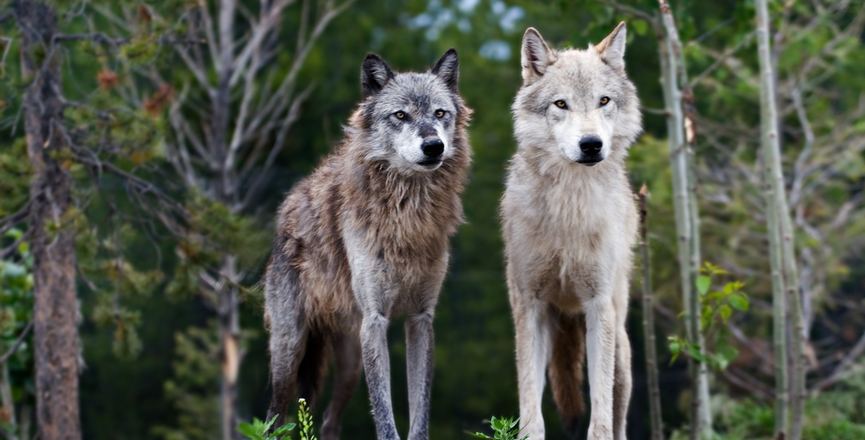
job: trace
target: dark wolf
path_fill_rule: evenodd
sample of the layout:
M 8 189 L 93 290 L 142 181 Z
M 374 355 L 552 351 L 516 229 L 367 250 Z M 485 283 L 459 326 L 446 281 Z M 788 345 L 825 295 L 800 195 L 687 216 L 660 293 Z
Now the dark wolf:
M 286 410 L 296 397 L 304 398 L 312 405 L 320 392 L 331 353 L 335 357 L 336 373 L 334 395 L 326 411 L 321 434 L 323 440 L 338 439 L 341 417 L 364 369 L 379 440 L 398 439 L 391 402 L 390 369 L 386 333 L 390 318 L 405 312 L 410 422 L 409 439 L 427 439 L 433 364 L 433 313 L 448 264 L 449 240 L 462 221 L 461 195 L 471 155 L 466 130 L 471 113 L 458 93 L 458 59 L 456 51 L 450 48 L 427 73 L 396 73 L 378 55 L 368 54 L 361 67 L 361 80 L 364 100 L 350 118 L 344 140 L 314 173 L 295 187 L 279 209 L 277 238 L 265 278 L 265 321 L 269 328 L 273 392 L 268 418 L 277 415 L 277 424 L 283 423 Z

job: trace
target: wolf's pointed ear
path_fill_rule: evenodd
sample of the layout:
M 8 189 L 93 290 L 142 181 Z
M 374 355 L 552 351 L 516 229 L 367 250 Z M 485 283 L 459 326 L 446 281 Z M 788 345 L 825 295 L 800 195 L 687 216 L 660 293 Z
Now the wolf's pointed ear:
M 552 51 L 539 32 L 535 28 L 531 27 L 526 30 L 522 41 L 521 56 L 522 76 L 525 84 L 529 84 L 535 81 L 544 75 L 548 66 L 554 63 L 557 59 L 555 52 Z
M 366 57 L 362 64 L 361 75 L 362 90 L 364 98 L 379 93 L 388 81 L 394 77 L 394 73 L 383 59 L 378 55 L 370 53 Z
M 624 20 L 605 38 L 594 47 L 603 61 L 615 69 L 620 71 L 624 71 L 624 61 L 625 47 L 627 35 L 626 26 Z
M 458 89 L 459 69 L 459 64 L 457 52 L 454 48 L 451 48 L 445 52 L 432 69 L 430 72 L 439 77 L 443 80 L 450 90 L 456 93 Z

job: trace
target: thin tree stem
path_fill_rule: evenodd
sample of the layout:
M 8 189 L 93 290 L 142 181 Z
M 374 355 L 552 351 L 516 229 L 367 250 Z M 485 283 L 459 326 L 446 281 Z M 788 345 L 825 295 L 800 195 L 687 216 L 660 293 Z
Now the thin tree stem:
M 803 328 L 798 291 L 797 273 L 794 252 L 794 244 L 781 163 L 778 129 L 777 95 L 775 90 L 774 69 L 772 63 L 767 0 L 757 0 L 755 4 L 761 91 L 761 125 L 768 229 L 769 233 L 773 288 L 773 309 L 776 368 L 776 412 L 775 429 L 776 437 L 800 440 L 801 436 L 804 405 L 804 387 Z M 793 321 L 792 354 L 793 363 L 792 380 L 792 393 L 788 393 L 786 330 L 788 307 Z
M 705 346 L 701 329 L 701 313 L 698 292 L 695 287 L 700 264 L 699 223 L 694 182 L 693 159 L 689 156 L 690 144 L 694 142 L 693 95 L 688 84 L 681 43 L 672 13 L 666 0 L 659 0 L 662 22 L 665 31 L 660 43 L 662 78 L 665 106 L 668 113 L 667 123 L 670 146 L 674 193 L 674 203 L 678 241 L 680 270 L 686 326 L 689 343 L 699 346 L 701 353 L 705 355 Z M 705 364 L 689 357 L 689 367 L 694 386 L 692 396 L 691 439 L 708 438 L 712 433 L 711 409 L 709 405 L 709 390 L 708 371 Z M 684 94 L 680 88 L 681 84 L 686 87 Z
M 660 396 L 654 322 L 653 297 L 651 278 L 650 254 L 647 230 L 647 206 L 648 190 L 644 183 L 638 195 L 640 215 L 641 252 L 642 270 L 642 304 L 645 353 L 649 394 L 650 420 L 651 424 L 652 440 L 663 440 L 663 426 L 661 412 Z

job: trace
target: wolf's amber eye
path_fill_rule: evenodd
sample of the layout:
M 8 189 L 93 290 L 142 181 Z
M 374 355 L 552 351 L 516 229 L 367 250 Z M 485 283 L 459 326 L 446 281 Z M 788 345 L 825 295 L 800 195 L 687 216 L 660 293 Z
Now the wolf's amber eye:
M 443 110 L 440 109 L 435 111 L 435 115 L 437 118 L 441 118 L 443 117 L 445 113 L 444 110 Z
M 567 106 L 566 102 L 562 100 L 557 100 L 559 101 L 555 101 L 555 105 L 560 108 L 565 109 L 567 108 Z
M 600 105 L 603 106 L 609 103 L 610 99 L 610 98 L 605 96 L 605 97 L 600 98 Z
M 398 119 L 403 119 L 405 118 L 405 114 L 403 111 L 399 111 L 394 114 Z

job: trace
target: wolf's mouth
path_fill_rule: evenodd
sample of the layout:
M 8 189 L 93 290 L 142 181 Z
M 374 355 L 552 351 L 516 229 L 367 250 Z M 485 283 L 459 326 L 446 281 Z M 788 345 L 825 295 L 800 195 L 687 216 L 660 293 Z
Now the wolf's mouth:
M 576 161 L 578 163 L 587 166 L 591 167 L 594 166 L 603 161 L 603 158 L 592 158 L 590 159 L 583 159 Z
M 420 165 L 428 168 L 432 168 L 437 166 L 441 164 L 443 160 L 439 159 L 428 159 L 430 160 L 425 160 L 417 163 Z

